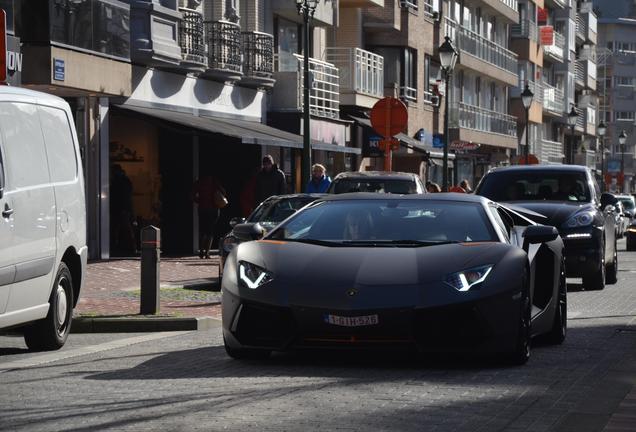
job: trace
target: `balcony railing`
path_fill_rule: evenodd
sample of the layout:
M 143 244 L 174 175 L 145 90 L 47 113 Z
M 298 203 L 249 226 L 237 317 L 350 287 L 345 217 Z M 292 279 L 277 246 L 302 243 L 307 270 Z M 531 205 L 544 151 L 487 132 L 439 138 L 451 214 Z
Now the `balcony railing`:
M 476 33 L 458 26 L 451 20 L 445 19 L 446 34 L 457 44 L 457 48 L 462 52 L 472 55 L 484 61 L 511 73 L 517 75 L 517 55 L 513 52 L 491 41 Z
M 454 110 L 456 117 L 456 123 L 459 127 L 469 129 L 515 137 L 517 136 L 517 121 L 516 117 L 487 109 L 459 102 L 458 106 L 458 110 Z
M 543 85 L 543 106 L 545 110 L 558 114 L 562 114 L 565 110 L 565 102 L 564 91 L 549 84 L 544 82 Z
M 587 25 L 585 20 L 583 14 L 579 13 L 577 13 L 576 20 L 576 36 L 581 39 L 585 40 L 585 37 L 587 29 Z
M 268 81 L 272 79 L 274 69 L 273 64 L 273 52 L 274 40 L 273 35 L 260 32 L 253 31 L 251 32 L 242 32 L 242 38 L 243 52 L 244 56 L 243 69 L 244 75 L 252 79 L 260 79 Z
M 325 59 L 337 67 L 339 71 L 340 79 L 340 90 L 343 92 L 353 92 L 379 98 L 383 97 L 384 93 L 384 58 L 374 53 L 358 48 L 351 48 L 329 47 L 325 53 Z
M 515 11 L 518 11 L 518 1 L 516 0 L 501 0 L 499 1 Z
M 513 24 L 511 27 L 511 36 L 514 38 L 518 38 L 529 39 L 535 42 L 539 41 L 538 40 L 538 28 L 536 23 L 532 21 L 526 19 L 521 21 L 517 24 Z
M 564 61 L 565 45 L 566 47 L 565 38 L 562 34 L 555 32 L 554 33 L 554 43 L 551 45 L 544 45 L 544 54 L 550 55 L 560 61 Z
M 417 99 L 418 93 L 416 88 L 406 86 L 402 86 L 401 88 L 400 86 L 400 98 L 405 101 L 407 102 L 411 102 L 412 103 L 417 102 Z
M 584 85 L 585 81 L 585 67 L 582 61 L 575 61 L 575 80 L 577 84 Z
M 552 141 L 547 139 L 542 139 L 541 142 L 540 159 L 542 163 L 561 163 L 564 157 L 563 151 L 563 147 L 562 143 L 556 141 Z
M 436 106 L 439 104 L 439 96 L 435 95 L 433 92 L 429 91 L 424 91 L 423 94 L 423 100 L 425 104 Z
M 400 0 L 400 7 L 405 8 L 411 9 L 418 10 L 418 0 Z
M 310 90 L 310 112 L 314 115 L 325 117 L 335 118 L 339 118 L 339 98 L 340 94 L 339 75 L 339 71 L 336 66 L 330 63 L 311 58 L 309 60 L 309 71 L 313 84 Z M 303 107 L 303 83 L 304 67 L 303 63 L 304 57 L 294 53 L 298 63 L 297 84 L 297 105 L 302 111 Z
M 514 98 L 519 98 L 524 89 L 525 89 L 526 83 L 533 94 L 533 102 L 541 104 L 543 101 L 543 95 L 542 84 L 532 81 L 522 80 L 520 77 L 518 87 L 511 88 L 511 96 Z
M 189 65 L 203 69 L 207 66 L 206 47 L 204 37 L 204 30 L 203 15 L 195 10 L 184 8 L 178 8 L 183 17 L 179 26 L 179 44 L 181 48 L 182 57 L 182 61 L 185 65 Z
M 219 71 L 225 71 L 241 75 L 242 68 L 241 43 L 241 31 L 239 25 L 228 21 L 221 21 L 209 22 L 205 22 L 206 37 L 208 44 L 208 65 L 209 69 Z

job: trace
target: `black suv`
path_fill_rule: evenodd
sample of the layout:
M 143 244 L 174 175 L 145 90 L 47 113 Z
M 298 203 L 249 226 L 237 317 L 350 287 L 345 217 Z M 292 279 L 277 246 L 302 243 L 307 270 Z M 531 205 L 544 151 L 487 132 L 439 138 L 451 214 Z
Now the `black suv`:
M 565 245 L 566 273 L 568 277 L 582 277 L 584 289 L 597 290 L 603 289 L 606 284 L 616 283 L 618 267 L 614 205 L 618 201 L 614 195 L 607 193 L 601 194 L 599 187 L 591 173 L 586 167 L 571 165 L 533 165 L 529 166 L 516 166 L 492 169 L 482 179 L 474 192 L 495 201 L 513 203 L 545 216 L 547 219 L 537 217 L 536 222 L 557 227 Z

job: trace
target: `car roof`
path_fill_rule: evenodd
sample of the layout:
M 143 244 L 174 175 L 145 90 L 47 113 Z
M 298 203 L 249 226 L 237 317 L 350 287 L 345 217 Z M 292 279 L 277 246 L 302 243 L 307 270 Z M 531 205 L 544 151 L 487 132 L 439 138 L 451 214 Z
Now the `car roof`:
M 312 198 L 317 199 L 325 196 L 328 194 L 316 193 L 309 194 L 305 193 L 297 193 L 295 194 L 291 194 L 277 195 L 267 198 L 267 201 L 272 201 L 289 200 L 293 199 Z
M 371 178 L 384 179 L 400 179 L 411 180 L 417 175 L 413 173 L 398 172 L 386 171 L 352 171 L 350 172 L 343 172 L 337 175 L 334 180 L 346 179 L 350 178 L 355 179 Z
M 491 169 L 490 172 L 505 172 L 528 171 L 563 171 L 584 172 L 589 171 L 587 167 L 580 165 L 551 164 L 550 164 L 539 164 L 535 165 L 517 165 L 501 167 L 496 167 Z
M 421 200 L 432 201 L 437 201 L 460 202 L 485 204 L 492 201 L 487 198 L 473 194 L 455 193 L 440 193 L 418 194 L 381 194 L 370 192 L 357 192 L 353 193 L 349 193 L 330 195 L 325 196 L 319 200 L 323 202 L 330 201 L 353 201 L 357 200 L 398 201 L 402 201 L 406 200 L 413 201 Z

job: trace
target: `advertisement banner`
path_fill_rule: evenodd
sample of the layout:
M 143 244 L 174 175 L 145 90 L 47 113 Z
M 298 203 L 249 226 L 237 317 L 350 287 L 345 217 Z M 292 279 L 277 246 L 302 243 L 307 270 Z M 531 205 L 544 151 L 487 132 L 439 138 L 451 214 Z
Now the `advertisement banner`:
M 539 6 L 537 15 L 538 17 L 538 24 L 541 25 L 547 24 L 548 14 L 546 9 L 544 8 L 540 8 Z
M 549 26 L 548 25 L 544 26 L 540 26 L 540 44 L 545 46 L 549 46 L 554 45 L 554 30 L 553 26 Z

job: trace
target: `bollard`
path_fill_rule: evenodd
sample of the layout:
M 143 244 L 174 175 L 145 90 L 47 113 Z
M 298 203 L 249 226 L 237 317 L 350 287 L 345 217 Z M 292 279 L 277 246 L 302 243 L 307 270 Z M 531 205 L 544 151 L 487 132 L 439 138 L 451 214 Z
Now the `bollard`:
M 142 315 L 159 313 L 160 309 L 160 243 L 160 229 L 153 226 L 147 226 L 141 230 L 141 281 L 140 312 Z

